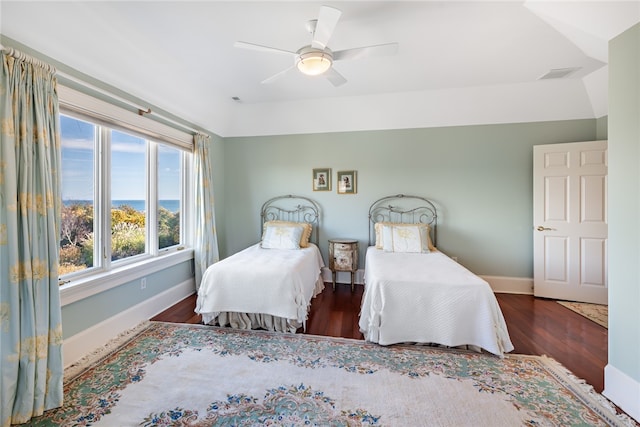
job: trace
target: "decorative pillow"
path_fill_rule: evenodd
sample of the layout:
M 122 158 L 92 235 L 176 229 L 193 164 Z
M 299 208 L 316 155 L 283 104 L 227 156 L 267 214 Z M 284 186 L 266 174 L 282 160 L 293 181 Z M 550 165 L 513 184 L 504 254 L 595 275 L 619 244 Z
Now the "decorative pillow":
M 400 223 L 380 222 L 375 224 L 376 248 L 388 251 L 401 252 L 428 252 L 436 249 L 431 240 L 430 235 L 430 225 L 419 223 L 418 224 Z
M 263 231 L 263 238 L 268 226 L 291 226 L 298 227 L 302 228 L 302 232 L 299 244 L 300 248 L 305 248 L 309 247 L 309 242 L 312 232 L 312 224 L 304 222 L 295 222 L 276 220 L 264 222 Z
M 272 225 L 271 226 L 267 226 L 261 243 L 261 248 L 272 249 L 300 249 L 300 240 L 303 233 L 303 227 L 298 226 Z
M 429 253 L 428 238 L 428 231 L 427 227 L 423 227 L 396 225 L 385 225 L 382 227 L 383 245 L 383 250 L 390 252 Z

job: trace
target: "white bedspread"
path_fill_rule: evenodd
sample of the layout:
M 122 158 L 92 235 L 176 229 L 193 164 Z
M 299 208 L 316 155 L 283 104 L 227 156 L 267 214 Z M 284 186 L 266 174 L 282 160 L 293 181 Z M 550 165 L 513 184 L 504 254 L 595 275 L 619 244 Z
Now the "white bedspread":
M 385 345 L 408 342 L 438 344 L 453 347 L 467 345 L 478 347 L 499 356 L 513 350 L 505 321 L 494 294 L 488 283 L 439 251 L 424 254 L 416 253 L 395 253 L 369 247 L 366 254 L 365 275 L 365 288 L 360 316 L 359 327 L 366 340 Z
M 324 264 L 318 247 L 311 243 L 308 248 L 297 250 L 262 249 L 258 243 L 212 265 L 204 272 L 198 295 L 195 311 L 201 315 L 205 324 L 209 323 L 222 312 L 259 313 L 296 320 L 302 325 L 306 319 L 310 302 L 317 292 L 316 284 Z

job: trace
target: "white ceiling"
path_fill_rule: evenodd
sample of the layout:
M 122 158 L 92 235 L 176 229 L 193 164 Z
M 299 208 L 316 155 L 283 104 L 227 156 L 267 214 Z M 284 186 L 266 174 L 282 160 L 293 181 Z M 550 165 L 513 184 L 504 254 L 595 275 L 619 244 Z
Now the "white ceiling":
M 261 135 L 573 119 L 601 117 L 607 114 L 607 41 L 640 21 L 640 1 L 464 1 L 325 1 L 250 2 L 244 1 L 71 1 L 1 1 L 0 33 L 61 63 L 115 87 L 220 136 Z M 291 57 L 233 47 L 237 40 L 294 51 L 310 42 L 306 21 L 316 18 L 323 4 L 341 9 L 342 15 L 328 44 L 332 51 L 398 41 L 400 51 L 394 56 L 335 62 L 334 66 L 349 82 L 336 88 L 323 77 L 309 77 L 292 70 L 271 85 L 260 82 L 293 64 Z M 538 80 L 550 69 L 579 67 L 578 71 L 562 79 Z

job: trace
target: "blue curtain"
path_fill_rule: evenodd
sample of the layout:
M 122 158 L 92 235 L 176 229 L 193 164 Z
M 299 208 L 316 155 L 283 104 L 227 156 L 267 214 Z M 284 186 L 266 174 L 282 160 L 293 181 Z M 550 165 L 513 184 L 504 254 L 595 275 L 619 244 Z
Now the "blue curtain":
M 209 152 L 210 137 L 202 134 L 195 134 L 195 144 L 194 162 L 195 176 L 195 231 L 194 254 L 196 289 L 200 286 L 202 275 L 208 266 L 218 261 L 219 257 L 214 211 L 213 169 Z
M 0 357 L 0 422 L 4 427 L 14 423 L 23 423 L 49 409 L 61 406 L 63 399 L 62 326 L 58 274 L 58 257 L 61 201 L 60 192 L 60 144 L 58 103 L 54 68 L 7 48 L 2 54 L 2 66 L 0 72 Z

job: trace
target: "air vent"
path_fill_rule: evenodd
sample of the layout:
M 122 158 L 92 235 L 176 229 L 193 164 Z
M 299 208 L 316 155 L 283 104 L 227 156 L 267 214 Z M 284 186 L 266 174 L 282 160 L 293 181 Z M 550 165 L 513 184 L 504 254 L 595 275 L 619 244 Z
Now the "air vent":
M 552 69 L 548 72 L 539 78 L 538 80 L 551 79 L 557 79 L 566 77 L 572 74 L 580 69 L 582 67 L 573 67 L 569 68 Z

